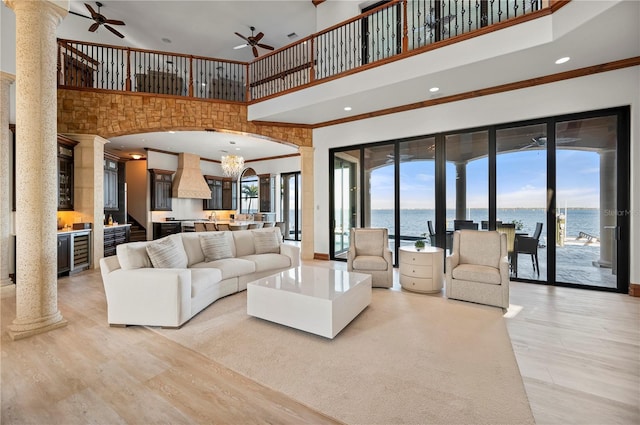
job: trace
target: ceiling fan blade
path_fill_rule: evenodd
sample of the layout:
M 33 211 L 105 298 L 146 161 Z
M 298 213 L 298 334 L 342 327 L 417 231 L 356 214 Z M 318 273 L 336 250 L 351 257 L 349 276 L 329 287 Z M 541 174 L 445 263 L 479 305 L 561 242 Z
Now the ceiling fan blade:
M 121 38 L 124 38 L 124 35 L 123 35 L 119 32 L 110 26 L 105 24 L 104 26 L 110 31 L 117 36 Z
M 106 24 L 117 25 L 125 25 L 125 23 L 123 21 L 119 20 L 106 19 L 104 23 Z
M 95 32 L 98 28 L 100 24 L 96 22 L 97 23 L 92 24 L 89 28 L 90 33 L 91 32 Z
M 254 57 L 258 58 L 257 57 L 259 56 L 257 48 L 254 45 L 252 48 Z
M 88 19 L 93 19 L 89 16 L 87 16 L 73 11 L 69 10 L 69 13 L 78 16 Z
M 263 32 L 260 32 L 254 37 L 253 38 L 256 43 L 261 40 L 264 36 Z
M 248 38 L 237 32 L 235 32 L 235 34 L 249 43 L 250 42 Z
M 235 49 L 237 50 L 238 49 L 244 48 L 250 46 L 247 44 L 241 44 L 243 45 L 239 45 L 232 48 Z
M 264 49 L 270 50 L 274 50 L 274 47 L 267 45 L 258 43 L 257 46 L 258 46 Z
M 89 11 L 91 15 L 91 17 L 95 19 L 98 15 L 98 13 L 94 10 L 92 6 L 86 3 L 84 3 L 84 4 Z

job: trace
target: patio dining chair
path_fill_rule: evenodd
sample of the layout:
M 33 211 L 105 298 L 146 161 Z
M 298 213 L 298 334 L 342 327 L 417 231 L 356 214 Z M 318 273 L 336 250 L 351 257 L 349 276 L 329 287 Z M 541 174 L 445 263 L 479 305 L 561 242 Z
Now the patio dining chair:
M 517 274 L 517 265 L 514 253 L 515 239 L 515 224 L 511 223 L 501 223 L 498 225 L 496 225 L 496 231 L 506 234 L 507 244 L 507 249 L 508 255 L 511 271 L 515 274 Z
M 543 226 L 544 223 L 538 222 L 532 236 L 518 235 L 516 236 L 514 250 L 515 248 L 515 255 L 521 254 L 527 254 L 531 255 L 532 264 L 534 272 L 536 272 L 539 277 L 540 274 L 538 256 L 539 237 L 540 238 Z M 517 278 L 517 267 L 515 270 L 515 275 Z

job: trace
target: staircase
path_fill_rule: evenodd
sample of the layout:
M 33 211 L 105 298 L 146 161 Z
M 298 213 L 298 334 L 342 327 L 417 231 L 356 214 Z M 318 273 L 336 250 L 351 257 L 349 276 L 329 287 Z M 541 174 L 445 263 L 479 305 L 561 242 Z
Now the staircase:
M 130 229 L 130 237 L 129 241 L 131 242 L 142 241 L 147 241 L 146 233 L 146 229 L 142 226 L 134 219 L 128 214 L 127 220 L 131 224 Z

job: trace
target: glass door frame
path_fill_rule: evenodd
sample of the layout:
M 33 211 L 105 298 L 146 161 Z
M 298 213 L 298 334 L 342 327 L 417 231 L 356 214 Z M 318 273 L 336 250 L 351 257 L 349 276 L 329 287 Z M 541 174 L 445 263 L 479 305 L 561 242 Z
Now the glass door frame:
M 285 224 L 284 228 L 290 230 L 282 237 L 286 240 L 301 241 L 301 224 L 299 219 L 301 211 L 301 206 L 300 204 L 301 174 L 300 170 L 295 172 L 281 173 L 281 186 L 282 190 L 281 203 L 282 203 L 281 210 L 282 220 Z M 289 179 L 293 178 L 294 184 L 294 197 L 293 201 L 294 205 L 294 220 L 293 227 L 294 235 L 293 240 L 290 236 L 291 231 L 287 223 L 289 219 L 289 213 L 291 204 L 289 196 L 290 188 Z

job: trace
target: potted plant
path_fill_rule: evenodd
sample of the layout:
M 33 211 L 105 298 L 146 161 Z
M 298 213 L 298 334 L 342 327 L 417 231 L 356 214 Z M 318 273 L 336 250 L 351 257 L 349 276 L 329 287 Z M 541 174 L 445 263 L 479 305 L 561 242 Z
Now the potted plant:
M 420 239 L 420 240 L 415 241 L 415 248 L 419 251 L 425 247 L 425 243 L 424 240 Z

